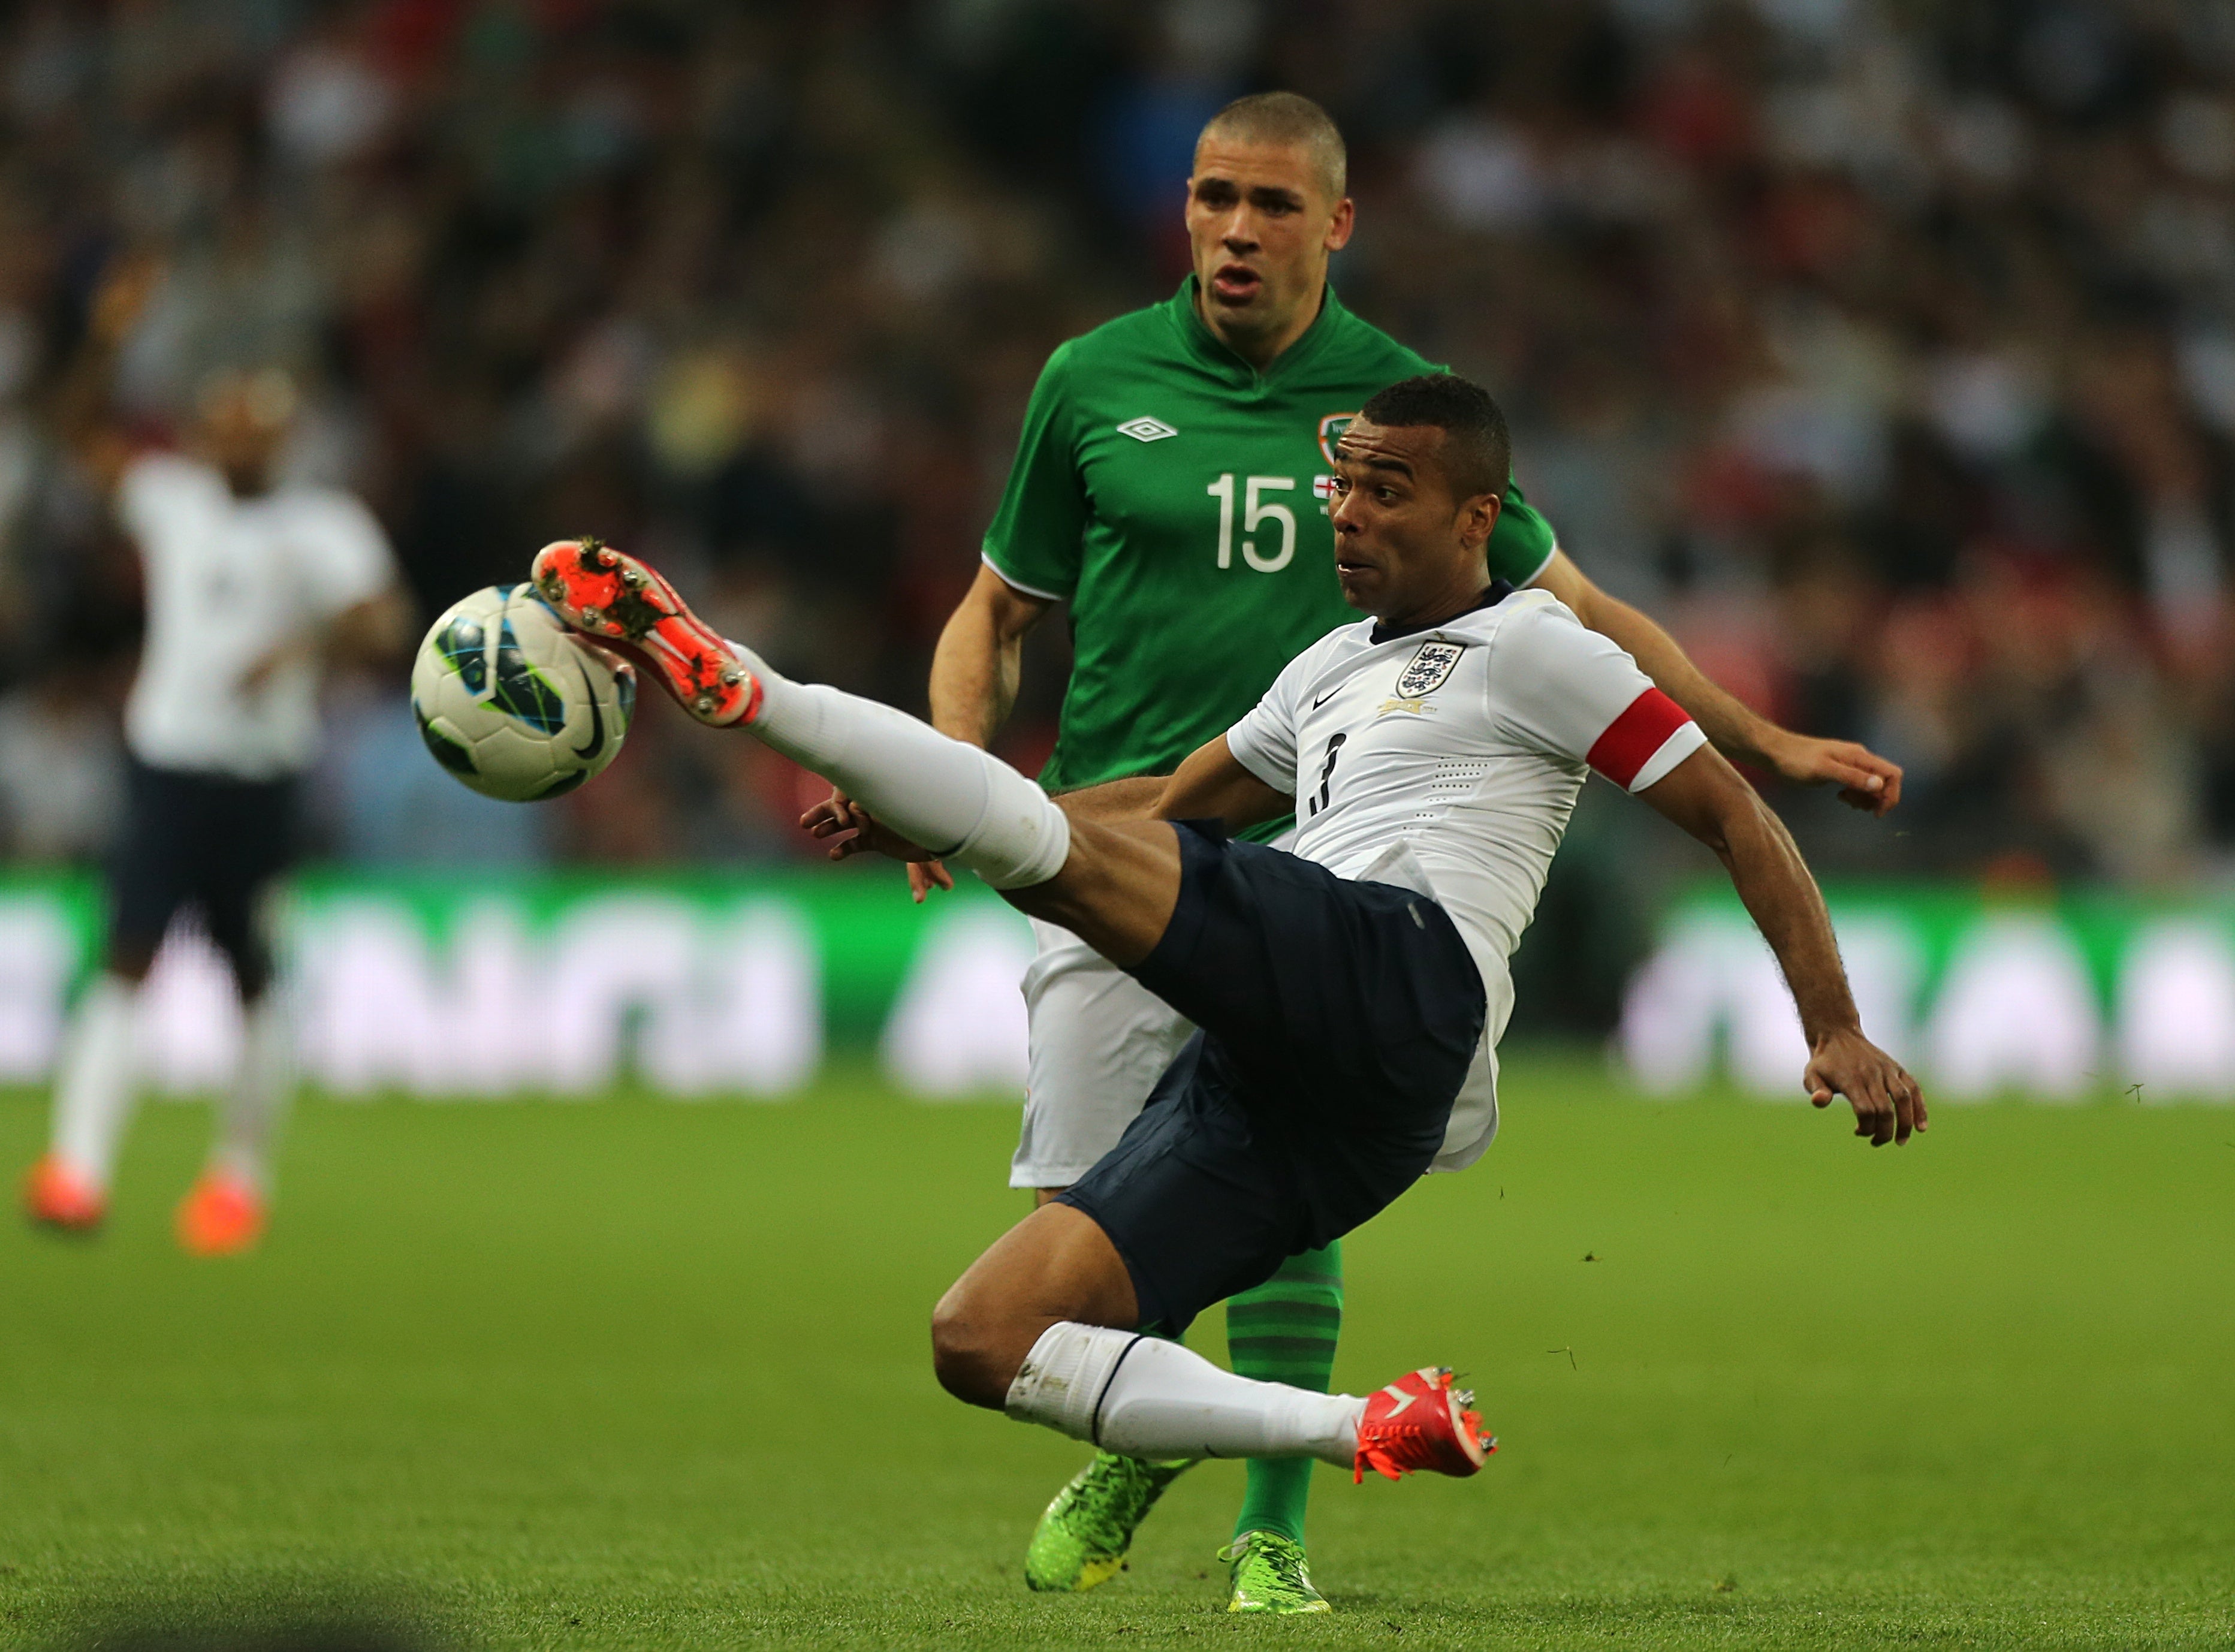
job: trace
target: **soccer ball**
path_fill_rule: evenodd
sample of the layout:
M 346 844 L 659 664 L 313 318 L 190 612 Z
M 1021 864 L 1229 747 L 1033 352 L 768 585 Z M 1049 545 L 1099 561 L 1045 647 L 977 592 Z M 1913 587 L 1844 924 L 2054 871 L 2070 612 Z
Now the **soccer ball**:
M 634 666 L 572 630 L 526 583 L 482 589 L 455 604 L 436 620 L 420 646 L 410 679 L 412 708 L 422 738 L 436 760 L 469 788 L 493 797 L 516 803 L 556 797 L 580 786 L 609 764 L 624 739 L 635 704 Z

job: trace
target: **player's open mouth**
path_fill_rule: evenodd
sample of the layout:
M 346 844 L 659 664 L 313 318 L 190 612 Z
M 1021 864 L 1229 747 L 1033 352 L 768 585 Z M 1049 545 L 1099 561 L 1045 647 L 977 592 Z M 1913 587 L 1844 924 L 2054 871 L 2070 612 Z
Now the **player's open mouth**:
M 1212 286 L 1215 295 L 1222 299 L 1234 302 L 1243 302 L 1255 296 L 1262 285 L 1261 276 L 1247 266 L 1235 262 L 1221 266 L 1214 274 Z

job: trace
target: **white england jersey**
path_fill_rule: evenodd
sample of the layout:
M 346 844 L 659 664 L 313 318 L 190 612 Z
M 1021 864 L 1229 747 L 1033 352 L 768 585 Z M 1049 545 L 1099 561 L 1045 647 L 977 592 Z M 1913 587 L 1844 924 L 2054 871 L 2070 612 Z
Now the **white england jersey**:
M 291 657 L 254 692 L 245 677 L 266 655 L 388 587 L 395 574 L 387 540 L 368 508 L 347 493 L 322 488 L 285 487 L 260 497 L 238 500 L 217 469 L 188 458 L 161 455 L 137 460 L 121 479 L 118 496 L 121 518 L 140 549 L 146 574 L 147 623 L 142 657 L 124 715 L 127 743 L 133 754 L 147 764 L 258 781 L 299 773 L 315 756 L 318 728 L 317 660 Z
M 1495 1046 L 1511 1011 L 1509 957 L 1530 921 L 1588 768 L 1635 792 L 1653 784 L 1706 742 L 1704 733 L 1609 639 L 1587 629 L 1550 593 L 1527 589 L 1437 626 L 1378 640 L 1376 620 L 1340 627 L 1292 661 L 1260 702 L 1225 737 L 1236 760 L 1268 785 L 1297 799 L 1296 854 L 1347 878 L 1394 883 L 1432 895 L 1452 917 L 1482 974 L 1488 1009 L 1483 1046 L 1454 1111 L 1437 1170 L 1458 1170 L 1478 1157 L 1497 1130 Z

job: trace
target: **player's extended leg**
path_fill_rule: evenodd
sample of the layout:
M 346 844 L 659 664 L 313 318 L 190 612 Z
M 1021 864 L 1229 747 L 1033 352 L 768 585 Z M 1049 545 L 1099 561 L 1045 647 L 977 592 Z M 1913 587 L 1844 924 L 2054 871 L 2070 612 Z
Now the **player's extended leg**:
M 1424 1368 L 1365 1397 L 1319 1393 L 1229 1373 L 1179 1344 L 1131 1328 L 1139 1313 L 1130 1269 L 1097 1221 L 1077 1209 L 1057 1203 L 1041 1207 L 997 1241 L 944 1296 L 933 1318 L 934 1367 L 942 1385 L 959 1398 L 1135 1458 L 1316 1459 L 1396 1478 L 1417 1469 L 1466 1476 L 1481 1467 L 1485 1446 L 1469 1394 L 1452 1392 L 1449 1370 Z
M 65 1232 L 91 1232 L 106 1218 L 109 1181 L 135 1099 L 134 1031 L 139 989 L 150 967 L 155 948 L 152 942 L 112 940 L 103 967 L 86 988 L 75 1008 L 57 1064 L 49 1146 L 26 1178 L 23 1192 L 26 1213 L 35 1223 Z
M 104 1219 L 115 1164 L 136 1101 L 135 1028 L 139 992 L 176 911 L 190 897 L 190 861 L 195 800 L 177 777 L 128 763 L 127 823 L 112 864 L 113 899 L 101 968 L 79 999 L 57 1064 L 49 1148 L 28 1176 L 23 1190 L 26 1212 L 35 1223 L 64 1231 L 90 1232 Z
M 292 1028 L 282 988 L 270 980 L 267 966 L 263 982 L 252 995 L 242 986 L 244 1037 L 239 1059 L 226 1091 L 220 1099 L 210 1158 L 175 1212 L 175 1230 L 181 1249 L 199 1256 L 236 1255 L 252 1247 L 265 1230 L 270 1198 L 272 1145 L 285 1117 L 293 1086 Z
M 192 1255 L 217 1257 L 251 1249 L 264 1231 L 271 1195 L 272 1149 L 285 1117 L 294 1085 L 292 1026 L 286 993 L 276 980 L 272 948 L 265 927 L 265 900 L 273 881 L 292 859 L 294 803 L 292 782 L 257 783 L 229 783 L 212 796 L 211 807 L 225 819 L 203 869 L 199 894 L 213 941 L 229 962 L 242 1005 L 245 1039 L 238 1065 L 218 1108 L 213 1148 L 204 1169 L 175 1211 L 178 1242 Z
M 531 574 L 539 591 L 571 622 L 591 634 L 633 645 L 672 694 L 705 721 L 740 724 L 765 744 L 841 788 L 894 832 L 970 869 L 1024 910 L 1065 927 L 1121 967 L 1144 959 L 1161 937 L 1178 895 L 1179 854 L 1173 828 L 1157 821 L 1073 826 L 1037 784 L 987 752 L 950 738 L 896 709 L 823 685 L 796 683 L 698 622 L 664 580 L 636 559 L 594 544 L 560 541 L 539 552 Z

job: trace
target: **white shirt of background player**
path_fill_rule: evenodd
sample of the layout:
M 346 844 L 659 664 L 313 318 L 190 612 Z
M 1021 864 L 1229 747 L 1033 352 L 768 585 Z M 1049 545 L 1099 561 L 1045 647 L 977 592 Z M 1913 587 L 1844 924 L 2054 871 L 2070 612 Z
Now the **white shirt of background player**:
M 1269 787 L 1296 797 L 1295 853 L 1346 878 L 1394 883 L 1432 896 L 1452 917 L 1482 974 L 1488 1006 L 1483 1044 L 1434 1168 L 1463 1169 L 1485 1151 L 1496 1131 L 1495 1047 L 1513 1006 L 1508 960 L 1530 921 L 1588 769 L 1635 793 L 1655 783 L 1707 742 L 1703 731 L 1610 639 L 1585 627 L 1550 593 L 1530 588 L 1427 629 L 1376 643 L 1372 619 L 1338 629 L 1292 661 L 1262 699 L 1225 737 L 1234 758 Z
M 139 458 L 121 475 L 117 495 L 120 517 L 140 549 L 147 578 L 147 626 L 141 661 L 125 711 L 126 738 L 133 755 L 148 765 L 261 781 L 299 773 L 312 762 L 318 736 L 317 652 L 290 652 L 259 685 L 248 683 L 254 667 L 293 640 L 392 586 L 396 575 L 387 539 L 368 508 L 345 491 L 287 484 L 257 497 L 237 498 L 219 469 L 198 460 L 162 454 Z

